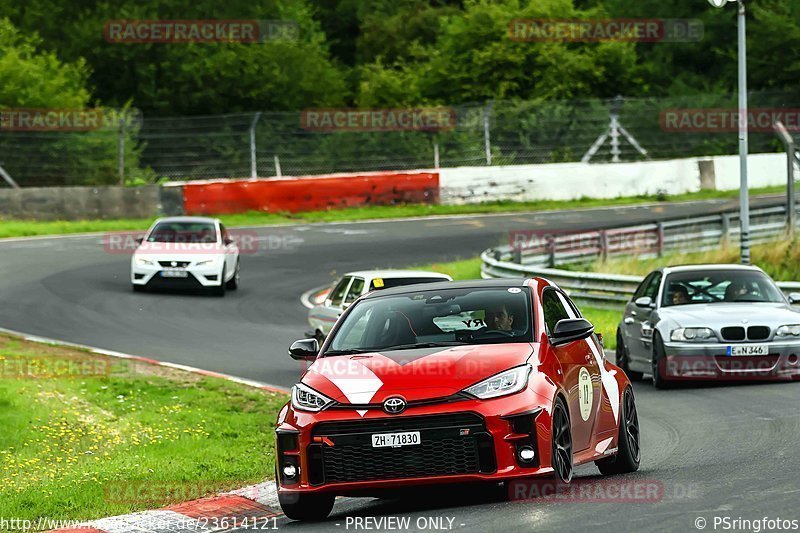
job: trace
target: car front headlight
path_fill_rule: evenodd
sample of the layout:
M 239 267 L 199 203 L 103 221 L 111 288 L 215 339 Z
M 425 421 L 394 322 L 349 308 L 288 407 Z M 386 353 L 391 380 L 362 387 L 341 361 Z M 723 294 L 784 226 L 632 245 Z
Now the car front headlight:
M 689 342 L 698 341 L 702 342 L 711 339 L 715 339 L 715 333 L 709 328 L 679 328 L 672 331 L 670 337 L 672 341 L 685 341 Z
M 480 399 L 489 399 L 512 394 L 520 391 L 527 385 L 530 372 L 532 367 L 528 363 L 499 373 L 465 389 L 463 391 Z
M 296 409 L 307 411 L 318 412 L 333 403 L 333 400 L 309 387 L 301 383 L 297 383 L 292 389 L 292 406 Z
M 793 325 L 784 325 L 777 328 L 776 332 L 776 336 L 780 337 L 784 337 L 795 336 L 795 337 L 800 336 L 800 324 L 795 324 Z
M 135 257 L 135 262 L 137 266 L 151 266 L 155 263 L 147 259 L 145 259 L 141 257 Z

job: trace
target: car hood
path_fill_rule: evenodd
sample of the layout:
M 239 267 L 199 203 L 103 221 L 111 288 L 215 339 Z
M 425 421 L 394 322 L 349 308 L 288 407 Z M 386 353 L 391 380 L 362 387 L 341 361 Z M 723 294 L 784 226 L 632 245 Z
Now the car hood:
M 303 377 L 302 382 L 340 403 L 351 404 L 381 403 L 390 396 L 400 396 L 409 401 L 446 397 L 495 374 L 526 363 L 534 351 L 533 345 L 529 343 L 508 343 L 506 344 L 472 345 L 377 352 L 372 353 L 318 358 Z
M 784 303 L 742 303 L 694 304 L 664 308 L 660 311 L 661 316 L 674 322 L 680 327 L 704 327 L 717 328 L 734 325 L 765 325 L 775 327 L 786 324 L 800 324 L 800 312 Z

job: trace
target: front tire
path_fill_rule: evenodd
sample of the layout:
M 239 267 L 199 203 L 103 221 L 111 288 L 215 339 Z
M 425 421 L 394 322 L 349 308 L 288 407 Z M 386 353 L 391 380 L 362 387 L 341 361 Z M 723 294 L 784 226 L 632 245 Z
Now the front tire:
M 290 493 L 288 494 L 279 492 L 278 497 L 281 508 L 286 516 L 292 520 L 303 521 L 320 521 L 326 519 L 330 513 L 334 505 L 335 495 L 331 494 L 306 494 Z
M 617 340 L 615 354 L 616 352 L 616 365 L 622 369 L 631 381 L 641 381 L 643 378 L 643 374 L 644 373 L 630 370 L 629 365 L 630 356 L 628 351 L 624 344 L 624 340 L 621 332 L 617 329 Z
M 138 293 L 140 293 L 145 292 L 146 288 L 144 285 L 132 284 L 132 288 L 133 292 Z
M 551 462 L 556 478 L 564 483 L 570 483 L 574 470 L 570 420 L 566 406 L 560 396 L 556 400 L 553 411 L 552 445 Z
M 653 336 L 652 351 L 651 366 L 652 380 L 653 386 L 657 389 L 666 389 L 670 388 L 672 384 L 670 380 L 666 379 L 666 366 L 665 351 L 663 343 L 659 334 L 656 331 Z
M 226 288 L 233 291 L 238 289 L 240 277 L 240 264 L 238 260 L 235 267 L 235 273 L 233 277 L 226 284 Z
M 595 461 L 597 467 L 603 475 L 613 475 L 633 472 L 639 470 L 640 460 L 640 433 L 637 413 L 632 389 L 628 387 L 623 394 L 620 417 L 618 440 L 618 453 L 614 456 Z
M 224 297 L 225 295 L 227 285 L 225 281 L 226 271 L 224 266 L 220 278 L 220 285 L 212 288 L 211 290 L 213 295 L 220 297 Z

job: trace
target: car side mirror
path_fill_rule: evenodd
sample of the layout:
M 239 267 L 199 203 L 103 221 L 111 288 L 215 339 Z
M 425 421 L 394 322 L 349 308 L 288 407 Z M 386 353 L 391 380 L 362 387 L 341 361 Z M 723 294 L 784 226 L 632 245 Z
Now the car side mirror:
M 288 353 L 294 360 L 312 360 L 316 359 L 319 349 L 319 344 L 316 338 L 311 338 L 309 339 L 303 339 L 295 341 L 291 346 Z
M 137 245 L 141 245 L 143 243 L 144 239 L 144 237 L 139 237 L 135 239 L 134 239 L 137 244 Z
M 647 296 L 643 296 L 634 300 L 634 304 L 638 307 L 646 308 L 647 307 L 653 307 L 653 302 L 651 297 Z
M 228 246 L 234 243 L 235 242 L 234 240 L 230 238 L 225 238 L 224 241 L 225 246 Z
M 793 292 L 788 294 L 788 299 L 790 303 L 790 304 L 794 305 L 795 304 L 800 303 L 800 293 L 796 292 Z
M 589 321 L 584 318 L 577 318 L 575 319 L 563 319 L 558 321 L 551 336 L 553 344 L 560 345 L 589 337 L 594 332 L 594 327 Z

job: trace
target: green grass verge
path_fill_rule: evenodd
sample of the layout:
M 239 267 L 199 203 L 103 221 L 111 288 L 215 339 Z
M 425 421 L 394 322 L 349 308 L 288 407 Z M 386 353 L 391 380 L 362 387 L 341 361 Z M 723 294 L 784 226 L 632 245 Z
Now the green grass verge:
M 221 380 L 151 365 L 95 355 L 81 350 L 33 343 L 0 334 L 0 516 L 36 520 L 40 517 L 83 520 L 159 507 L 262 481 L 273 476 L 274 434 L 272 429 L 277 413 L 287 398 L 281 394 L 271 393 Z
M 596 272 L 610 272 L 643 276 L 655 269 L 670 265 L 731 263 L 738 264 L 740 260 L 740 251 L 738 246 L 723 246 L 716 249 L 700 252 L 666 254 L 661 257 L 651 258 L 623 257 L 579 265 L 564 265 L 571 270 L 580 270 Z M 786 239 L 751 247 L 751 261 L 777 280 L 786 281 L 800 281 L 800 245 L 796 238 L 792 240 Z
M 621 318 L 622 310 L 604 309 L 581 305 L 580 308 L 585 317 L 595 326 L 595 331 L 603 335 L 605 347 L 609 349 L 616 348 L 616 329 Z M 450 275 L 454 280 L 479 279 L 481 262 L 479 258 L 468 259 L 449 262 L 437 263 L 415 267 L 421 269 L 444 273 Z
M 736 198 L 739 190 L 729 191 L 703 191 L 672 196 L 658 195 L 623 197 L 611 199 L 593 199 L 585 198 L 569 201 L 558 201 L 546 200 L 526 202 L 502 201 L 463 205 L 428 205 L 420 204 L 389 206 L 372 206 L 344 209 L 306 212 L 293 214 L 254 212 L 220 216 L 224 223 L 231 227 L 238 226 L 322 222 L 340 222 L 373 219 L 398 218 L 440 215 L 470 214 L 557 210 L 632 205 L 656 202 L 676 202 L 698 200 Z M 153 219 L 86 220 L 78 221 L 47 221 L 0 219 L 0 238 L 92 232 L 145 230 Z M 781 193 L 785 188 L 779 187 L 751 189 L 751 194 Z

